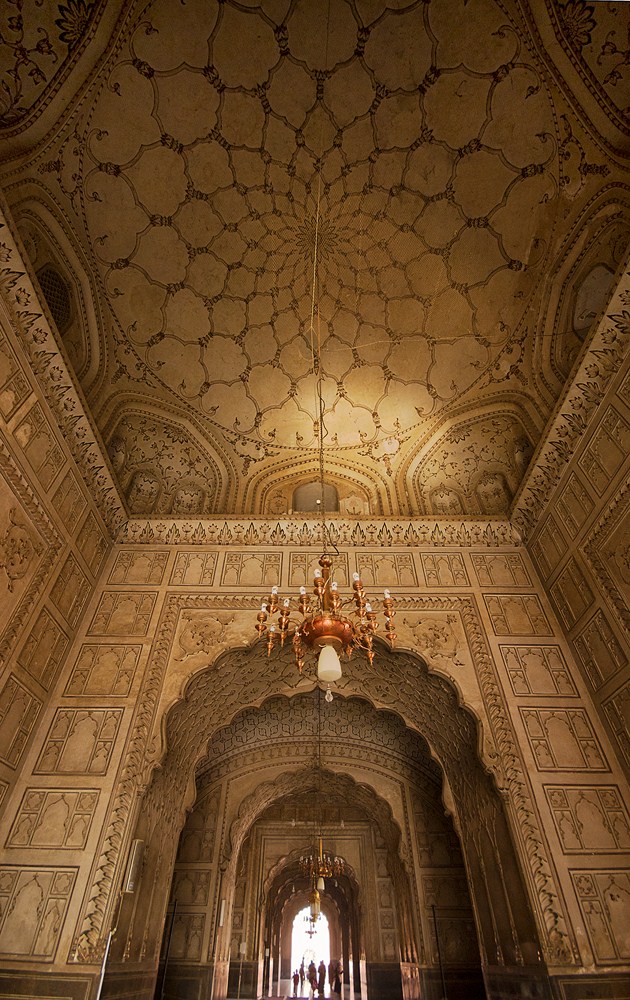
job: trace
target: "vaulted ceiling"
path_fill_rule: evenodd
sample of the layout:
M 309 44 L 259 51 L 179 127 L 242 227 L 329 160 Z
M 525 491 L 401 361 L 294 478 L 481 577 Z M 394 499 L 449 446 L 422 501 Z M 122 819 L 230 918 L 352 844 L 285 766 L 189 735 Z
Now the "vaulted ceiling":
M 325 474 L 346 514 L 506 515 L 588 330 L 605 303 L 629 235 L 627 9 L 623 2 L 586 4 L 579 0 L 302 0 L 157 0 L 147 3 L 19 0 L 0 15 L 2 179 L 8 202 L 131 514 L 287 513 L 294 505 L 294 489 L 318 478 L 316 367 L 320 355 L 325 416 Z

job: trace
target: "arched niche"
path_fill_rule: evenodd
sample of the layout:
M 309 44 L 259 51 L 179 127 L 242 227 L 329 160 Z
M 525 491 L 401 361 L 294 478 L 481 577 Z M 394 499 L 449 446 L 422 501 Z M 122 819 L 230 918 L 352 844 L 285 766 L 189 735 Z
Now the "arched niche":
M 495 780 L 479 757 L 479 740 L 475 718 L 461 705 L 453 683 L 430 672 L 422 659 L 413 653 L 389 653 L 381 649 L 373 666 L 356 657 L 345 666 L 340 695 L 365 699 L 374 709 L 395 712 L 409 729 L 424 737 L 444 776 L 445 794 L 452 806 L 466 861 L 484 964 L 490 966 L 519 966 L 539 963 L 540 947 L 566 958 L 567 943 L 554 906 L 553 884 L 545 869 L 545 859 L 533 817 L 529 812 L 525 777 L 520 771 L 516 750 L 510 743 L 507 720 L 502 720 L 506 770 L 504 795 L 499 794 Z M 189 681 L 183 698 L 169 711 L 166 723 L 166 754 L 149 782 L 141 802 L 135 836 L 146 841 L 145 875 L 130 913 L 121 913 L 121 936 L 116 948 L 135 961 L 156 962 L 178 837 L 195 794 L 194 775 L 213 734 L 247 706 L 259 707 L 273 694 L 287 694 L 312 687 L 310 680 L 298 678 L 289 649 L 270 661 L 261 656 L 259 647 L 225 652 L 212 665 Z M 532 896 L 527 894 L 514 844 L 516 832 L 526 841 L 520 860 L 525 867 L 534 851 L 540 895 L 537 930 Z M 498 879 L 491 893 L 486 882 L 487 854 L 484 868 L 476 858 L 483 831 L 492 851 Z

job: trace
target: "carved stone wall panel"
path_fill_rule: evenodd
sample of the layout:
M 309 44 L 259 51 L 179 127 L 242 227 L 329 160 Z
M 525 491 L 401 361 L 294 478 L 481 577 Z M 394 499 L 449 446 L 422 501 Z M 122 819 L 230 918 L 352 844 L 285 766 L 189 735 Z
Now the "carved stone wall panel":
M 582 664 L 586 675 L 594 690 L 597 690 L 627 664 L 628 660 L 609 623 L 603 610 L 598 609 L 575 636 L 573 643 L 579 660 Z
M 14 676 L 10 675 L 0 693 L 0 759 L 11 768 L 16 768 L 39 715 L 43 703 Z
M 627 681 L 611 695 L 603 701 L 603 708 L 611 729 L 620 749 L 623 758 L 630 766 L 630 681 Z
M 28 413 L 17 425 L 14 431 L 14 437 L 31 468 L 45 491 L 49 488 L 64 464 L 63 452 L 57 440 L 53 429 L 44 415 L 43 409 L 39 403 L 35 403 Z
M 81 647 L 64 692 L 64 696 L 103 697 L 128 697 L 133 683 L 142 647 L 132 645 L 86 644 Z
M 77 547 L 88 566 L 93 576 L 97 576 L 110 543 L 103 533 L 94 512 L 90 512 L 84 522 L 77 537 Z
M 245 586 L 278 585 L 282 577 L 282 555 L 278 552 L 228 552 L 225 556 L 221 576 L 221 585 L 226 587 L 237 586 Z
M 573 871 L 571 875 L 577 899 L 592 948 L 597 961 L 601 963 L 620 963 L 630 961 L 630 876 L 626 870 L 612 869 L 605 871 Z
M 527 595 L 521 596 L 509 594 L 505 595 L 483 595 L 494 633 L 499 636 L 513 635 L 551 636 L 553 631 L 545 613 L 539 598 L 535 595 Z
M 593 497 L 576 473 L 572 472 L 569 476 L 565 485 L 559 493 L 555 505 L 556 512 L 570 538 L 575 538 L 588 519 L 595 505 L 595 501 Z
M 531 546 L 531 555 L 542 580 L 550 577 L 567 551 L 568 546 L 553 514 L 549 514 L 542 526 L 539 534 Z
M 0 954 L 5 960 L 10 957 L 43 961 L 53 961 L 76 876 L 76 869 L 59 867 L 51 868 L 35 868 L 4 865 L 0 869 Z
M 190 868 L 180 869 L 176 868 L 173 879 L 170 901 L 177 902 L 178 906 L 183 905 L 195 905 L 204 906 L 208 904 L 208 900 L 211 877 L 211 872 L 206 869 L 194 869 Z
M 43 565 L 49 565 L 52 555 L 51 548 L 52 534 L 45 531 L 45 526 L 32 502 L 25 496 L 23 503 L 17 498 L 12 483 L 11 469 L 6 467 L 7 480 L 1 472 L 3 463 L 0 463 L 0 604 L 2 608 L 2 620 L 0 624 L 0 634 L 4 630 L 19 607 L 41 590 L 42 585 L 39 579 Z
M 547 785 L 544 790 L 563 851 L 567 854 L 584 853 L 627 853 L 630 848 L 630 818 L 619 788 L 613 785 L 590 786 L 586 785 Z
M 630 474 L 603 513 L 593 531 L 586 541 L 584 550 L 599 586 L 622 625 L 630 631 Z
M 461 553 L 453 553 L 442 552 L 438 553 L 421 553 L 420 558 L 427 587 L 439 586 L 460 587 L 468 587 L 470 583 L 463 557 Z
M 47 691 L 54 681 L 61 666 L 68 644 L 68 638 L 58 623 L 47 610 L 43 608 L 29 633 L 26 641 L 17 656 L 17 662 L 25 671 Z
M 104 775 L 107 771 L 122 718 L 122 709 L 57 709 L 34 772 L 38 774 L 83 774 Z
M 592 728 L 588 715 L 583 709 L 545 709 L 528 707 L 519 709 L 535 762 L 539 771 L 569 770 L 574 771 L 605 771 L 609 770 L 603 751 Z
M 145 636 L 147 633 L 157 598 L 156 594 L 151 592 L 137 593 L 130 591 L 103 594 L 88 629 L 88 635 Z
M 174 918 L 171 940 L 170 956 L 175 960 L 199 961 L 201 957 L 205 922 L 205 914 L 197 913 L 186 913 L 178 909 Z
M 588 583 L 584 572 L 576 559 L 572 556 L 565 567 L 550 588 L 550 594 L 562 622 L 567 630 L 571 629 L 593 603 L 595 598 L 592 590 Z
M 141 584 L 158 585 L 162 583 L 169 556 L 169 552 L 133 551 L 122 551 L 117 557 L 108 579 L 109 584 L 122 584 L 126 585 Z
M 51 590 L 50 600 L 72 628 L 76 626 L 87 601 L 91 594 L 92 589 L 87 577 L 79 565 L 73 554 L 69 554 Z
M 356 555 L 356 567 L 365 586 L 399 586 L 403 587 L 416 586 L 418 582 L 412 554 L 408 553 L 387 553 L 379 552 L 373 553 L 360 551 Z
M 6 422 L 15 414 L 32 390 L 29 382 L 7 338 L 0 329 L 0 412 Z
M 532 582 L 522 557 L 519 553 L 496 554 L 472 553 L 471 558 L 474 570 L 480 587 L 512 586 L 517 587 L 532 587 Z
M 98 789 L 54 789 L 29 787 L 24 794 L 6 843 L 6 847 L 24 847 L 79 850 L 85 847 L 99 797 Z
M 52 505 L 59 515 L 62 522 L 69 534 L 72 534 L 80 521 L 87 507 L 87 501 L 73 471 L 68 470 L 52 496 Z
M 614 406 L 610 405 L 607 409 L 603 419 L 588 445 L 578 460 L 578 464 L 600 497 L 604 494 L 619 470 L 630 450 L 630 424 Z
M 302 552 L 298 550 L 290 553 L 289 560 L 289 574 L 288 581 L 289 587 L 312 586 L 315 570 L 320 568 L 318 563 L 322 552 Z M 347 586 L 350 580 L 350 572 L 348 566 L 348 554 L 344 552 L 335 557 L 335 578 L 340 586 Z
M 214 581 L 218 558 L 218 552 L 210 552 L 193 551 L 189 552 L 178 552 L 175 561 L 169 582 L 171 586 L 211 586 Z
M 500 645 L 500 650 L 514 695 L 518 696 L 527 695 L 553 696 L 558 698 L 577 697 L 578 693 L 561 649 L 558 645 Z

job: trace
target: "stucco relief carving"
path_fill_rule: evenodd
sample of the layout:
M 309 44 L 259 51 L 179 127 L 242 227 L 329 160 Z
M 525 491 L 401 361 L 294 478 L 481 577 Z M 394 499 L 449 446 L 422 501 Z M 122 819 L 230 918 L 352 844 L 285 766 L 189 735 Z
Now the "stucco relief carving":
M 57 709 L 34 772 L 38 774 L 105 774 L 110 761 L 123 712 L 118 709 L 105 710 L 91 709 Z
M 104 536 L 94 512 L 90 511 L 85 520 L 77 536 L 77 548 L 85 560 L 92 575 L 97 576 L 110 543 L 108 539 Z
M 604 612 L 599 608 L 574 637 L 574 646 L 579 659 L 594 690 L 598 690 L 607 680 L 620 670 L 627 662 L 627 658 Z
M 568 549 L 567 543 L 557 523 L 553 514 L 549 514 L 543 523 L 540 531 L 531 545 L 531 553 L 540 575 L 543 580 L 547 579 L 553 572 Z
M 59 514 L 62 522 L 69 532 L 72 533 L 81 519 L 87 507 L 87 502 L 73 472 L 68 470 L 52 496 L 52 504 Z
M 527 695 L 555 696 L 564 698 L 578 695 L 577 691 L 561 649 L 555 645 L 502 645 L 500 649 L 513 692 L 516 696 Z
M 626 263 L 626 269 L 607 311 L 582 358 L 567 396 L 561 400 L 551 420 L 549 432 L 532 474 L 524 482 L 512 512 L 512 521 L 527 537 L 535 527 L 538 518 L 589 426 L 589 421 L 602 399 L 611 380 L 622 366 L 630 344 L 630 327 L 625 303 L 630 277 Z M 605 490 L 610 470 L 614 474 L 624 455 L 622 445 L 627 433 L 624 420 L 610 407 L 606 423 L 595 442 L 590 442 L 591 453 L 582 460 L 586 462 L 586 473 L 598 477 L 598 489 Z M 578 517 L 585 518 L 584 510 Z
M 605 963 L 627 962 L 630 957 L 630 877 L 625 870 L 611 870 L 605 871 L 572 871 L 572 878 L 578 901 L 593 950 L 598 962 Z
M 94 789 L 66 789 L 28 788 L 24 795 L 7 840 L 7 847 L 36 847 L 63 849 L 84 849 L 95 811 L 100 793 Z
M 493 554 L 471 553 L 471 559 L 478 583 L 482 587 L 508 586 L 521 587 L 532 587 L 532 582 L 526 568 L 522 557 L 519 553 L 501 554 Z
M 175 916 L 172 933 L 170 953 L 173 959 L 192 961 L 200 961 L 201 955 L 205 918 L 205 914 L 181 912 L 179 909 Z
M 10 419 L 32 390 L 29 382 L 18 361 L 17 357 L 4 333 L 0 329 L 0 412 L 6 421 Z
M 174 566 L 169 582 L 171 586 L 209 586 L 213 584 L 218 558 L 218 552 L 198 552 L 192 551 L 177 553 Z
M 362 551 L 358 553 L 356 567 L 364 584 L 368 586 L 388 586 L 396 585 L 406 587 L 417 586 L 417 576 L 412 553 L 371 553 Z
M 607 409 L 600 424 L 596 430 L 586 448 L 578 460 L 578 464 L 597 493 L 602 496 L 622 465 L 630 449 L 630 424 L 614 406 L 610 405 Z
M 36 868 L 12 866 L 1 866 L 0 871 L 0 952 L 4 957 L 25 958 L 42 961 L 53 961 L 63 922 L 76 877 L 76 868 Z
M 560 618 L 567 630 L 571 629 L 593 603 L 595 598 L 592 590 L 579 563 L 576 558 L 571 557 L 548 591 L 557 609 Z
M 520 596 L 511 594 L 505 595 L 484 595 L 484 599 L 488 612 L 494 633 L 499 636 L 514 635 L 552 636 L 553 631 L 543 609 L 539 598 L 535 595 Z
M 36 402 L 25 417 L 18 423 L 14 431 L 14 437 L 39 481 L 45 490 L 49 488 L 63 465 L 63 453 L 50 424 L 44 415 L 41 405 Z
M 249 546 L 268 546 L 321 547 L 321 523 L 314 519 L 300 520 L 285 518 L 270 521 L 257 518 L 229 518 L 211 521 L 194 519 L 176 523 L 165 519 L 144 520 L 140 518 L 126 521 L 121 527 L 117 537 L 121 544 L 217 545 L 241 548 Z M 336 519 L 327 523 L 327 532 L 334 543 L 340 546 L 393 548 L 401 546 L 407 548 L 424 545 L 443 544 L 466 547 L 472 546 L 491 547 L 520 544 L 521 536 L 518 529 L 505 520 L 461 520 L 396 519 L 380 520 L 372 519 L 357 521 Z
M 59 428 L 98 504 L 106 524 L 113 530 L 124 520 L 124 513 L 113 481 L 105 464 L 83 404 L 74 387 L 74 382 L 44 314 L 38 307 L 38 296 L 23 260 L 6 211 L 0 210 L 0 240 L 2 247 L 0 266 L 0 282 L 30 364 L 53 412 Z M 46 479 L 51 479 L 58 472 L 57 455 L 53 441 L 45 432 L 46 426 L 41 409 L 33 408 L 16 430 L 16 438 Z
M 601 516 L 587 540 L 584 549 L 587 557 L 618 618 L 626 628 L 630 628 L 630 485 L 627 480 L 621 486 Z
M 591 786 L 568 785 L 564 786 L 545 786 L 545 792 L 564 853 L 626 853 L 630 847 L 630 819 L 618 787 L 613 785 Z
M 277 552 L 236 552 L 232 553 L 228 551 L 225 555 L 221 577 L 221 585 L 226 587 L 235 586 L 247 586 L 266 585 L 271 586 L 278 583 L 281 577 L 282 569 L 282 554 Z
M 144 636 L 147 632 L 156 600 L 156 593 L 114 592 L 104 594 L 101 598 L 88 630 L 88 635 L 97 635 Z
M 65 689 L 65 696 L 128 697 L 136 673 L 141 647 L 131 645 L 85 644 L 81 648 L 77 656 L 76 662 Z
M 70 626 L 76 626 L 78 622 L 84 607 L 91 594 L 92 589 L 87 577 L 79 565 L 72 552 L 67 558 L 51 590 L 50 598 L 52 602 Z
M 35 624 L 29 633 L 26 642 L 18 654 L 17 661 L 44 689 L 49 689 L 56 676 L 61 664 L 68 645 L 68 639 L 61 627 L 53 618 L 49 612 L 43 608 Z
M 5 584 L 10 594 L 14 593 L 17 583 L 22 581 L 29 573 L 32 578 L 34 571 L 34 564 L 43 550 L 43 546 L 32 525 L 18 508 L 11 507 L 4 519 L 7 524 L 4 535 L 0 537 L 0 569 L 6 577 Z
M 24 621 L 49 580 L 61 547 L 61 540 L 32 489 L 17 467 L 5 444 L 0 440 L 0 563 L 0 592 L 2 596 L 3 618 L 0 628 L 0 658 L 4 658 L 13 647 Z
M 30 735 L 34 727 L 42 706 L 42 701 L 26 688 L 14 675 L 9 675 L 0 694 L 0 758 L 12 768 L 16 768 L 23 753 Z
M 625 682 L 611 695 L 603 703 L 603 707 L 622 754 L 630 766 L 630 682 Z
M 139 552 L 129 551 L 122 551 L 117 557 L 108 579 L 109 584 L 117 585 L 124 584 L 128 585 L 137 584 L 158 585 L 162 583 L 169 557 L 169 553 L 164 551 L 160 552 L 143 551 Z
M 587 715 L 583 709 L 554 709 L 520 708 L 520 712 L 536 765 L 539 771 L 563 770 L 582 771 L 605 771 L 610 770 Z
M 458 614 L 443 614 L 441 615 L 423 615 L 415 619 L 411 617 L 403 617 L 399 637 L 402 645 L 417 649 L 427 661 L 451 673 L 452 668 L 461 668 L 468 659 L 464 633 Z M 411 641 L 407 641 L 406 631 L 411 633 Z
M 579 478 L 573 471 L 568 478 L 566 484 L 555 501 L 555 507 L 558 517 L 570 538 L 575 538 L 587 520 L 593 510 L 595 503 L 593 498 Z
M 422 553 L 420 556 L 427 586 L 449 586 L 454 587 L 461 586 L 468 587 L 470 583 L 462 555 L 458 553 L 451 553 L 442 552 L 438 553 Z
M 498 411 L 485 417 L 474 417 L 460 422 L 441 435 L 419 462 L 413 462 L 413 488 L 420 510 L 428 513 L 452 515 L 459 513 L 487 516 L 507 516 L 514 493 L 526 469 L 533 450 L 530 440 L 519 419 L 513 415 Z

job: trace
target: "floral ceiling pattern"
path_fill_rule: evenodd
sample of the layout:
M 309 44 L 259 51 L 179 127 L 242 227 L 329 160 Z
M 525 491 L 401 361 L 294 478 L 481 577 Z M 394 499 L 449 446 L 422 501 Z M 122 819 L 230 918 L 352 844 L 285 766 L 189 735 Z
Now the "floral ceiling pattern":
M 295 488 L 317 477 L 317 385 L 320 370 L 325 422 L 325 475 L 341 496 L 365 498 L 365 513 L 506 514 L 566 375 L 538 350 L 550 274 L 569 229 L 600 186 L 623 174 L 618 151 L 608 156 L 577 119 L 536 51 L 536 27 L 529 9 L 487 0 L 413 2 L 277 0 L 255 3 L 157 0 L 127 8 L 121 33 L 68 118 L 7 179 L 18 219 L 24 180 L 53 198 L 61 225 L 85 255 L 98 299 L 98 324 L 91 350 L 98 363 L 82 384 L 132 514 L 290 511 Z M 97 4 L 68 0 L 39 34 L 16 3 L 12 33 L 53 62 L 84 40 Z M 595 14 L 591 6 L 567 0 L 546 24 L 580 51 L 619 27 L 617 13 Z M 608 61 L 597 84 L 621 95 L 626 79 Z M 24 105 L 34 99 L 19 68 Z M 31 76 L 30 88 L 47 85 Z

